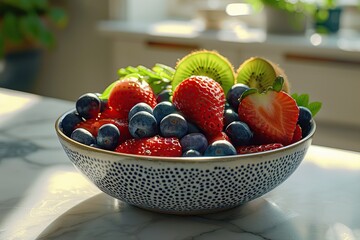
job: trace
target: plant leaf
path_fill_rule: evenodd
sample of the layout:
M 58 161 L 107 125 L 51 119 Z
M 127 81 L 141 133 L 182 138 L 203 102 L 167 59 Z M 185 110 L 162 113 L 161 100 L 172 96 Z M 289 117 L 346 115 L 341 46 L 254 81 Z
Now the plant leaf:
M 322 103 L 320 102 L 311 102 L 307 107 L 311 112 L 313 117 L 318 113 L 322 106 Z
M 103 100 L 107 100 L 109 98 L 111 90 L 112 90 L 115 84 L 119 81 L 121 80 L 116 80 L 118 81 L 115 81 L 108 86 L 103 92 L 100 96 L 99 98 Z
M 68 25 L 68 17 L 64 10 L 60 8 L 54 7 L 49 10 L 49 14 L 48 14 L 53 23 L 57 26 L 61 28 L 63 28 Z
M 250 89 L 245 90 L 240 97 L 239 100 L 240 101 L 246 97 L 247 96 L 258 92 L 258 89 L 254 88 L 250 88 Z
M 21 43 L 21 42 L 23 38 L 21 31 L 19 29 L 19 22 L 14 13 L 6 13 L 3 18 L 3 34 L 5 38 L 4 39 L 16 44 Z
M 302 106 L 307 107 L 309 103 L 309 95 L 307 94 L 301 94 L 299 95 L 295 93 L 295 94 L 290 95 L 295 99 L 295 100 L 298 106 Z
M 280 76 L 276 77 L 276 78 L 273 84 L 272 89 L 277 92 L 280 92 L 282 90 L 284 82 L 284 78 Z

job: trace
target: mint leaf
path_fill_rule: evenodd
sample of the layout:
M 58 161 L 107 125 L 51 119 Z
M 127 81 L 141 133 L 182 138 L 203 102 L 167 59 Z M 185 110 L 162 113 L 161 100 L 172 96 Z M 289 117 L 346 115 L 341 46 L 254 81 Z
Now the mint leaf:
M 309 104 L 308 104 L 307 108 L 311 111 L 313 117 L 318 113 L 322 106 L 322 103 L 320 102 L 313 102 Z
M 298 98 L 297 102 L 299 102 L 298 105 L 304 106 L 308 106 L 309 102 L 309 95 L 307 94 L 302 94 L 298 96 Z
M 311 112 L 313 117 L 318 113 L 322 106 L 322 103 L 320 102 L 310 102 L 310 99 L 309 94 L 299 94 L 295 93 L 291 95 L 292 97 L 296 102 L 298 106 L 302 106 L 308 108 Z
M 240 101 L 246 97 L 246 96 L 256 93 L 258 93 L 258 89 L 254 88 L 250 88 L 250 89 L 245 90 L 242 94 L 239 100 Z
M 282 90 L 284 82 L 284 78 L 280 76 L 276 78 L 273 84 L 272 89 L 276 91 L 276 92 L 280 92 Z

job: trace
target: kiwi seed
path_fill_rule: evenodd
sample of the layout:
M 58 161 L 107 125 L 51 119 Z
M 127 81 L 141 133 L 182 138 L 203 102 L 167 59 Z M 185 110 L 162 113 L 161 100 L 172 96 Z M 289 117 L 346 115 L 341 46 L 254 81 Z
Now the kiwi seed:
M 223 89 L 225 94 L 228 92 L 231 86 L 235 84 L 235 75 L 233 67 L 231 63 L 224 57 L 215 51 L 203 50 L 197 50 L 187 55 L 180 60 L 178 62 L 175 68 L 175 73 L 173 77 L 172 84 L 173 89 L 175 89 L 177 85 L 185 79 L 192 76 L 206 76 L 211 78 L 217 82 L 221 85 Z

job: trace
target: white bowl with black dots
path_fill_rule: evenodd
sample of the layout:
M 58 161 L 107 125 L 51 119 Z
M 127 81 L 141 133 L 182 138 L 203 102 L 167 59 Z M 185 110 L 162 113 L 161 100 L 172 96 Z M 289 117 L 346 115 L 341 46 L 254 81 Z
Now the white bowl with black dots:
M 314 121 L 310 133 L 300 141 L 282 148 L 260 153 L 222 157 L 156 157 L 125 154 L 95 148 L 78 143 L 68 137 L 61 131 L 60 124 L 65 114 L 56 121 L 55 127 L 60 142 L 67 155 L 74 166 L 103 192 L 115 198 L 135 206 L 153 211 L 176 214 L 200 214 L 220 211 L 235 207 L 262 196 L 284 182 L 297 168 L 304 158 L 312 140 L 316 127 Z

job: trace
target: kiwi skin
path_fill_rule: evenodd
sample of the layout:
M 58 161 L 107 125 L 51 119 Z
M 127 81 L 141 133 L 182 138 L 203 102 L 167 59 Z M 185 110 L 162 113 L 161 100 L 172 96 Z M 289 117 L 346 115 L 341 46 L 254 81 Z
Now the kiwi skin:
M 195 50 L 182 58 L 178 61 L 175 68 L 175 72 L 173 77 L 172 84 L 173 89 L 175 89 L 177 85 L 185 79 L 194 75 L 201 76 L 206 76 L 211 78 L 219 83 L 222 87 L 225 93 L 225 95 L 236 82 L 234 69 L 233 66 L 228 59 L 223 56 L 216 51 L 204 50 Z
M 275 73 L 274 81 L 278 76 L 282 76 L 284 80 L 283 88 L 282 90 L 289 93 L 290 89 L 290 85 L 287 77 L 284 70 L 283 69 L 279 67 L 279 65 L 265 58 L 261 57 L 251 57 L 243 62 L 239 67 L 236 74 L 237 81 L 240 82 L 238 78 L 238 76 L 242 68 L 246 67 L 246 64 L 251 61 L 253 61 L 257 59 L 259 59 L 268 63 L 273 69 Z M 269 83 L 266 85 L 272 86 L 273 81 L 270 85 Z M 246 84 L 245 82 L 244 84 Z

